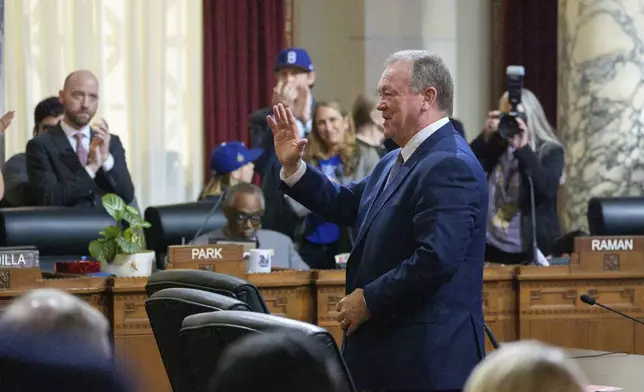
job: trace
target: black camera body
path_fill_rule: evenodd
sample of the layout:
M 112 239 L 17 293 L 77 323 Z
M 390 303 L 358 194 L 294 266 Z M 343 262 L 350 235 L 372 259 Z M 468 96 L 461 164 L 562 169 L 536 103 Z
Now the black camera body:
M 503 139 L 508 140 L 514 136 L 521 133 L 517 120 L 518 117 L 527 123 L 527 119 L 525 113 L 519 111 L 518 106 L 521 102 L 521 96 L 525 72 L 524 66 L 514 65 L 507 66 L 507 83 L 508 99 L 510 107 L 509 112 L 500 113 L 498 129 L 499 134 Z

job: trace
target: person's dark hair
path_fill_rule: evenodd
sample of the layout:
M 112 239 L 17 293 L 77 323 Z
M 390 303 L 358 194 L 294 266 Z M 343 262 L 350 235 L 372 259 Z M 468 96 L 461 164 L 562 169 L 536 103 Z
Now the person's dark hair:
M 59 98 L 54 96 L 52 96 L 43 100 L 36 105 L 34 112 L 34 136 L 37 132 L 38 127 L 43 120 L 47 117 L 56 117 L 62 115 L 64 112 L 64 107 L 62 103 L 60 103 Z
M 323 352 L 303 334 L 292 333 L 290 334 L 280 333 L 258 334 L 246 335 L 224 352 L 220 359 L 214 376 L 209 384 L 209 392 L 254 392 L 258 391 L 269 392 L 333 392 L 338 390 L 329 361 Z
M 44 118 L 48 117 L 56 117 L 64 113 L 64 106 L 60 102 L 58 97 L 53 96 L 45 99 L 38 103 L 34 111 L 34 121 L 37 125 L 41 123 Z
M 262 191 L 260 187 L 251 183 L 237 183 L 227 189 L 226 193 L 222 202 L 222 207 L 227 208 L 231 207 L 235 200 L 236 195 L 239 193 L 253 195 L 259 195 L 262 201 L 262 205 L 266 204 L 265 203 L 264 196 Z

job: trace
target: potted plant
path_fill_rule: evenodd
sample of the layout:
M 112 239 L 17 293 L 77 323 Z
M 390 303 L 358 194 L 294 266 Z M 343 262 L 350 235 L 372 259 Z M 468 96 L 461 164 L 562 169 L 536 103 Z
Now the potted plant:
M 89 243 L 89 251 L 90 255 L 101 263 L 101 271 L 121 277 L 148 276 L 152 273 L 152 267 L 155 261 L 155 252 L 146 249 L 143 229 L 150 227 L 150 223 L 144 220 L 137 209 L 125 203 L 122 198 L 115 194 L 107 193 L 101 199 L 103 207 L 115 220 L 115 225 L 110 225 L 99 233 L 102 237 Z

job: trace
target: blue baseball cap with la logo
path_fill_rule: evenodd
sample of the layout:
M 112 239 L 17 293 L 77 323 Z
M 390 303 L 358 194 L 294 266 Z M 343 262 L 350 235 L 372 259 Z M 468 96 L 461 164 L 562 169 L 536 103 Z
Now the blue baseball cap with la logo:
M 306 72 L 310 72 L 314 70 L 314 66 L 309 55 L 305 49 L 301 48 L 288 48 L 281 51 L 278 55 L 275 67 L 275 71 L 284 68 L 297 68 L 302 70 Z
M 211 154 L 211 169 L 215 175 L 223 175 L 234 171 L 259 158 L 263 154 L 263 149 L 257 148 L 249 150 L 241 141 L 232 141 L 222 143 L 214 149 Z

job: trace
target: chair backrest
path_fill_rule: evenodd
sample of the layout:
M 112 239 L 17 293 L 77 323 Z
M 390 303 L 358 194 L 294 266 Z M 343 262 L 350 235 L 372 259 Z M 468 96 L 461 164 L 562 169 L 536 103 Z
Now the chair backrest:
M 587 217 L 590 233 L 592 236 L 616 236 L 623 235 L 627 236 L 640 235 L 644 235 L 644 197 L 609 197 L 605 198 L 593 198 L 588 202 Z
M 231 276 L 209 271 L 199 270 L 167 270 L 157 272 L 149 277 L 146 287 L 146 291 L 149 297 L 153 293 L 160 290 L 173 287 L 179 287 L 197 289 L 211 292 L 227 296 L 237 299 L 248 304 L 253 311 L 263 313 L 269 313 L 268 308 L 263 299 L 258 288 L 245 280 Z
M 20 207 L 14 208 L 0 209 L 0 246 L 7 247 L 16 247 L 32 245 L 38 249 L 41 257 L 54 256 L 75 256 L 79 258 L 88 255 L 88 247 L 90 242 L 100 237 L 99 233 L 109 226 L 115 224 L 114 219 L 102 208 L 46 207 Z
M 150 228 L 145 229 L 146 242 L 149 248 L 156 253 L 158 269 L 165 269 L 165 257 L 167 253 L 167 247 L 171 245 L 181 245 L 184 238 L 186 243 L 191 241 L 203 223 L 217 201 L 204 201 L 149 207 L 145 210 L 144 217 L 151 224 Z M 225 225 L 226 219 L 222 212 L 218 209 L 208 220 L 201 234 L 219 229 Z
M 157 292 L 150 296 L 145 304 L 150 323 L 168 376 L 174 392 L 194 392 L 196 387 L 186 360 L 186 356 L 180 341 L 180 331 L 183 320 L 188 316 L 206 312 L 225 310 L 243 310 L 250 311 L 249 307 L 244 303 L 235 299 L 217 294 L 194 289 L 180 288 L 169 288 Z
M 254 312 L 224 312 L 201 314 L 188 317 L 184 320 L 181 332 L 181 339 L 186 348 L 192 371 L 198 385 L 203 386 L 207 385 L 213 373 L 222 352 L 231 344 L 241 337 L 253 333 L 284 332 L 291 333 L 302 333 L 310 337 L 328 356 L 334 370 L 334 377 L 339 383 L 340 391 L 356 391 L 347 367 L 332 335 L 326 330 L 318 326 L 299 321 L 272 315 Z

